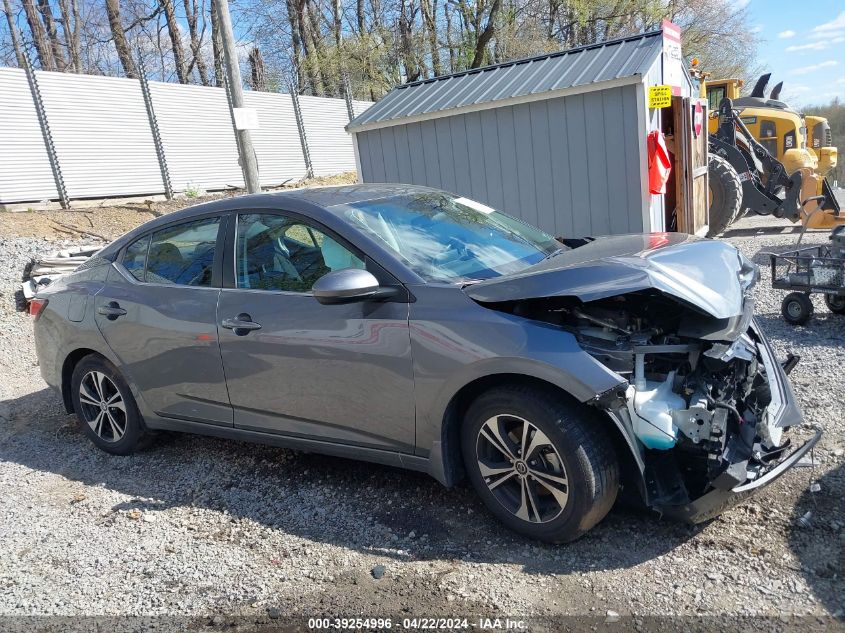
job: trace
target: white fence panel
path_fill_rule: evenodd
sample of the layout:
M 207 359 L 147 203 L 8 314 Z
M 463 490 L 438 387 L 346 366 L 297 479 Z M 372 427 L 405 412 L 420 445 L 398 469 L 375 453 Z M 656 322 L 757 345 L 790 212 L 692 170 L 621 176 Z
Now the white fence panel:
M 174 191 L 185 191 L 189 182 L 206 190 L 244 186 L 242 171 L 238 163 L 237 146 L 225 92 L 221 88 L 153 82 L 149 82 L 154 108 L 159 125 L 168 166 Z
M 68 196 L 73 199 L 158 194 L 165 190 L 139 80 L 37 71 L 39 86 Z M 189 185 L 208 190 L 244 186 L 226 93 L 220 88 L 150 82 L 150 90 L 173 190 L 182 193 Z M 0 67 L 0 203 L 33 202 L 59 198 L 25 71 Z M 268 187 L 303 178 L 307 172 L 292 102 L 288 94 L 245 92 L 245 105 L 258 111 L 260 127 L 251 133 L 259 166 L 261 185 Z M 349 118 L 343 99 L 301 96 L 304 124 L 315 175 L 331 175 L 356 169 L 351 137 L 344 130 Z M 373 104 L 365 101 L 353 101 L 353 109 L 357 115 Z
M 254 108 L 258 111 L 259 129 L 250 131 L 257 158 L 261 186 L 272 186 L 302 179 L 306 174 L 306 168 L 297 126 L 291 97 L 286 94 L 255 92 L 245 92 L 244 97 L 245 107 Z
M 21 69 L 0 68 L 0 203 L 11 203 L 23 201 L 38 201 L 58 198 L 53 175 L 25 72 Z
M 354 152 L 351 137 L 344 129 L 348 121 L 348 113 L 344 99 L 324 98 L 304 95 L 299 97 L 310 155 L 315 176 L 330 175 L 356 170 Z
M 370 107 L 375 104 L 374 102 L 353 100 L 353 111 L 356 117 L 361 114 Z
M 122 78 L 35 71 L 69 198 L 82 198 L 154 194 L 163 192 L 164 188 L 139 81 Z

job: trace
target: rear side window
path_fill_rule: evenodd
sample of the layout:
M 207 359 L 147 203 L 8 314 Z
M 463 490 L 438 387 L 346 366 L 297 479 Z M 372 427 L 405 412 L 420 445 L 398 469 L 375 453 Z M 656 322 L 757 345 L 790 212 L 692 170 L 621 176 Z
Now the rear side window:
M 146 258 L 150 241 L 150 236 L 148 235 L 137 240 L 127 247 L 123 257 L 122 263 L 124 267 L 131 274 L 139 281 L 144 281 L 144 273 Z
M 127 247 L 122 262 L 124 267 L 137 279 L 148 283 L 169 284 L 205 287 L 212 285 L 212 271 L 220 218 L 208 218 L 166 228 L 138 240 Z

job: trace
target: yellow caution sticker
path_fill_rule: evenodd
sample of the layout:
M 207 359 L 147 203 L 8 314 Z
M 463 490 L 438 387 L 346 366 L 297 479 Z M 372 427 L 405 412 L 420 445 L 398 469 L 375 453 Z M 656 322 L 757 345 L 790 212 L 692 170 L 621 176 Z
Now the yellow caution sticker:
M 654 86 L 649 86 L 648 103 L 650 109 L 657 109 L 669 107 L 671 104 L 671 86 L 667 85 L 658 85 Z

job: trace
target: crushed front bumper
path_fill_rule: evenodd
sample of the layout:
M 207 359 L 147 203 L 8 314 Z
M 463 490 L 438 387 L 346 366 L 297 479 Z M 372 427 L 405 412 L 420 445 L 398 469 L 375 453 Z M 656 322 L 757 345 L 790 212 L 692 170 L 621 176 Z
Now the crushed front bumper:
M 754 494 L 777 479 L 792 467 L 817 444 L 822 435 L 822 430 L 817 430 L 811 438 L 772 467 L 751 478 L 751 474 L 745 482 L 727 490 L 714 488 L 689 503 L 676 506 L 662 506 L 655 509 L 667 516 L 693 524 L 704 522 L 717 516 L 725 510 Z M 769 379 L 772 401 L 769 407 L 769 424 L 775 427 L 786 428 L 802 424 L 804 420 L 789 381 L 781 365 L 776 359 L 772 349 L 755 320 L 752 320 L 750 328 L 758 342 L 757 346 Z
M 796 464 L 801 458 L 813 448 L 822 436 L 822 430 L 817 430 L 814 436 L 760 477 L 754 480 L 746 482 L 730 490 L 722 490 L 714 489 L 688 504 L 681 506 L 670 506 L 661 508 L 660 511 L 667 516 L 693 524 L 701 523 L 716 517 L 724 511 L 754 494 L 777 479 Z

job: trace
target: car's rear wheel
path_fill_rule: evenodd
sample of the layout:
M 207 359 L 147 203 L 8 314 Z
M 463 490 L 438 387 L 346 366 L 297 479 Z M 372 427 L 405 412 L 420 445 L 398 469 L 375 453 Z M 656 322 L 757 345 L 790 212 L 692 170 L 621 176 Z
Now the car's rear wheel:
M 576 539 L 604 518 L 616 499 L 619 485 L 619 468 L 614 449 L 595 413 L 579 403 L 533 387 L 513 386 L 500 388 L 484 393 L 469 407 L 462 429 L 462 448 L 466 468 L 473 485 L 487 507 L 508 527 L 529 537 L 549 542 L 566 542 Z
M 74 408 L 83 430 L 92 442 L 104 451 L 119 455 L 129 455 L 139 448 L 144 435 L 143 423 L 135 401 L 127 384 L 115 366 L 107 360 L 99 356 L 91 355 L 82 359 L 74 368 L 71 385 Z

